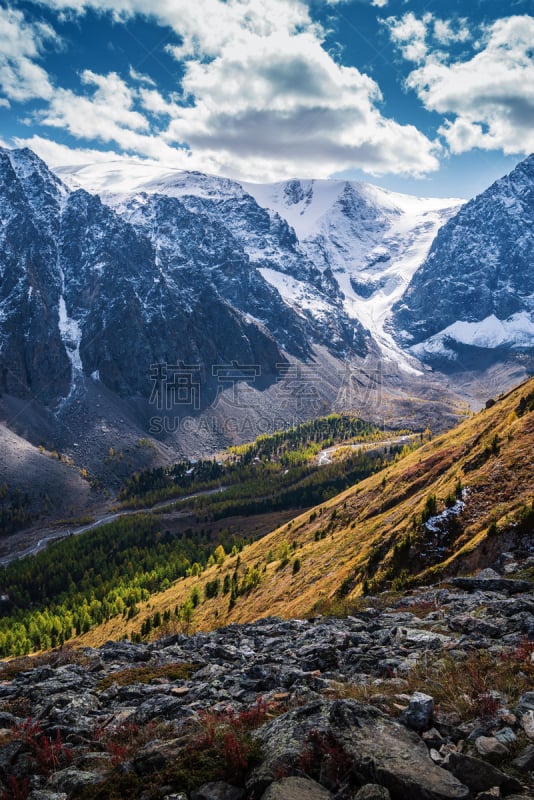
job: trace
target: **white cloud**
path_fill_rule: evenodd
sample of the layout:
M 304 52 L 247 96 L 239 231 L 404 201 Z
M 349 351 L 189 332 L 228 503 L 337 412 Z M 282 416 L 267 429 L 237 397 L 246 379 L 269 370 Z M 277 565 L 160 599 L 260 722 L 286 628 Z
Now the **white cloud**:
M 173 26 L 182 43 L 168 50 L 182 65 L 184 75 L 173 96 L 166 96 L 146 82 L 132 64 L 130 86 L 113 73 L 103 77 L 87 71 L 82 76 L 88 91 L 78 94 L 58 87 L 49 93 L 48 104 L 39 116 L 42 124 L 65 129 L 74 137 L 116 143 L 117 147 L 149 157 L 188 163 L 188 167 L 256 180 L 276 179 L 294 175 L 324 177 L 339 171 L 358 167 L 375 175 L 389 173 L 420 175 L 439 168 L 433 143 L 412 125 L 402 125 L 381 115 L 381 92 L 375 81 L 352 67 L 340 66 L 322 46 L 324 31 L 310 19 L 307 6 L 300 0 L 226 0 L 152 0 L 149 13 L 162 24 Z M 82 12 L 87 8 L 112 11 L 118 20 L 137 13 L 147 15 L 147 0 L 46 0 L 44 4 L 61 11 Z
M 385 23 L 389 28 L 391 39 L 400 49 L 405 59 L 418 63 L 422 62 L 426 56 L 428 51 L 426 42 L 428 25 L 432 18 L 432 14 L 427 14 L 421 19 L 417 18 L 412 12 L 408 12 L 400 19 L 393 17 L 388 18 Z
M 463 19 L 459 20 L 455 24 L 450 20 L 435 19 L 433 32 L 435 38 L 440 44 L 445 45 L 457 42 L 467 42 L 471 37 L 471 33 L 467 25 L 467 20 Z
M 141 73 L 137 71 L 132 67 L 130 67 L 129 72 L 129 76 L 134 82 L 146 84 L 155 87 L 156 85 L 155 81 L 149 76 L 145 74 Z
M 221 168 L 236 172 L 235 158 L 245 159 L 247 173 L 257 180 L 272 172 L 272 164 L 277 163 L 277 178 L 297 174 L 328 175 L 335 171 L 358 165 L 373 173 L 396 172 L 421 172 L 433 169 L 436 164 L 429 141 L 413 127 L 400 125 L 383 117 L 376 106 L 381 99 L 379 87 L 373 80 L 354 69 L 340 66 L 325 52 L 314 34 L 306 32 L 294 35 L 282 34 L 245 41 L 239 49 L 229 45 L 222 49 L 218 58 L 210 62 L 190 61 L 183 83 L 185 94 L 195 98 L 195 106 L 183 109 L 171 123 L 165 137 L 167 141 L 188 142 L 194 152 L 209 152 L 214 159 L 218 150 Z
M 375 6 L 380 8 L 385 7 L 388 5 L 388 0 L 371 0 L 371 5 Z
M 72 148 L 37 135 L 28 138 L 18 137 L 13 141 L 17 147 L 28 147 L 38 154 L 46 163 L 53 167 L 68 165 L 82 165 L 99 162 L 108 162 L 117 159 L 130 161 L 132 157 L 120 156 L 114 151 L 101 151 L 91 148 Z
M 41 23 L 30 24 L 25 21 L 22 12 L 9 9 L 0 9 L 0 89 L 5 96 L 2 103 L 5 106 L 7 101 L 23 102 L 36 98 L 48 99 L 53 91 L 46 71 L 37 63 L 47 43 L 58 42 L 55 33 L 49 26 Z
M 449 62 L 440 54 L 430 53 L 422 66 L 410 73 L 406 85 L 415 91 L 427 109 L 441 113 L 446 118 L 439 131 L 454 153 L 466 152 L 476 147 L 488 150 L 501 150 L 506 154 L 528 154 L 534 150 L 534 63 L 532 45 L 534 38 L 534 17 L 524 15 L 500 19 L 485 29 L 479 52 L 466 58 Z
M 428 58 L 445 58 L 446 54 L 438 50 L 437 46 L 445 46 L 460 42 L 467 42 L 472 36 L 466 18 L 441 19 L 428 12 L 419 18 L 412 12 L 407 12 L 401 17 L 390 17 L 383 22 L 389 29 L 391 40 L 397 45 L 405 59 L 420 64 Z
M 54 91 L 47 109 L 39 115 L 43 124 L 67 130 L 74 137 L 89 139 L 93 138 L 103 141 L 114 141 L 122 147 L 129 148 L 133 131 L 146 131 L 150 128 L 147 119 L 133 108 L 134 97 L 132 92 L 115 72 L 104 77 L 86 69 L 81 75 L 82 83 L 94 89 L 90 96 L 77 95 L 70 90 L 58 89 Z

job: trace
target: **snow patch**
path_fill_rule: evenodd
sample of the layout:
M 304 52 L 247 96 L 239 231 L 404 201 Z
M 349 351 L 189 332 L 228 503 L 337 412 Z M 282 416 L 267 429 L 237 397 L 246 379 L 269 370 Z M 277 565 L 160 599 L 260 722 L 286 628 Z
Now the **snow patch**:
M 231 179 L 214 177 L 202 173 L 137 161 L 122 160 L 81 165 L 55 167 L 54 171 L 71 189 L 83 188 L 92 193 L 100 195 L 102 200 L 114 206 L 121 200 L 141 192 L 149 194 L 162 194 L 178 198 L 190 195 L 207 198 L 226 196 L 239 196 L 242 192 L 241 185 Z
M 82 335 L 81 329 L 78 321 L 68 317 L 64 296 L 62 294 L 59 299 L 59 332 L 72 366 L 73 371 L 82 372 L 82 364 L 79 351 Z
M 312 290 L 309 284 L 298 280 L 286 274 L 270 268 L 259 268 L 258 271 L 267 282 L 276 288 L 282 298 L 287 304 L 300 309 L 310 311 L 315 317 L 319 319 L 334 312 L 333 307 L 323 300 L 324 299 Z
M 430 532 L 435 533 L 441 533 L 443 524 L 447 522 L 447 520 L 460 514 L 465 507 L 465 499 L 458 499 L 454 505 L 446 509 L 439 514 L 429 518 L 424 524 L 426 529 Z M 465 498 L 465 488 L 462 492 L 462 498 Z
M 418 357 L 424 357 L 430 355 L 439 355 L 455 359 L 456 353 L 447 346 L 447 342 L 454 341 L 464 345 L 468 345 L 481 348 L 493 349 L 499 347 L 534 347 L 534 322 L 528 312 L 524 311 L 515 314 L 502 321 L 493 314 L 478 322 L 457 321 L 425 341 L 410 348 L 411 352 Z

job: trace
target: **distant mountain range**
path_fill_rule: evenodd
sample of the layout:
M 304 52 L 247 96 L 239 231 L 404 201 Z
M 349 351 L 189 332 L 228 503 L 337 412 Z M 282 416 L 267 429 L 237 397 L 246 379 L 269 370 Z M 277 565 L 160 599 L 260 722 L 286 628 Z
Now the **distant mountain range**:
M 32 151 L 1 149 L 0 156 L 0 381 L 2 421 L 34 443 L 42 442 L 99 459 L 112 443 L 130 446 L 148 434 L 163 459 L 166 443 L 184 453 L 213 451 L 232 440 L 253 439 L 261 419 L 306 417 L 341 407 L 394 422 L 409 422 L 417 396 L 416 426 L 445 419 L 460 396 L 480 403 L 491 386 L 514 383 L 529 371 L 533 343 L 534 156 L 472 201 L 413 198 L 352 181 L 293 181 L 256 186 L 194 172 L 164 171 L 141 163 L 103 163 L 50 170 Z M 176 418 L 204 419 L 209 411 L 209 426 L 176 429 Z M 220 425 L 232 413 L 237 423 L 231 432 Z M 458 396 L 446 373 L 457 371 Z M 174 419 L 174 427 L 161 423 L 162 416 Z

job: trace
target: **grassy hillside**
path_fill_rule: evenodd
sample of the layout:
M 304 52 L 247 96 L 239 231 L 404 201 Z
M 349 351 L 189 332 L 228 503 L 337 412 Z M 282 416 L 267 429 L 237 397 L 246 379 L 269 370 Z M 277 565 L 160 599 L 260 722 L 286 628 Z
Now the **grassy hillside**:
M 248 621 L 265 615 L 298 616 L 326 610 L 363 594 L 388 588 L 401 589 L 413 583 L 433 582 L 445 576 L 491 564 L 498 554 L 520 540 L 529 541 L 534 525 L 534 378 L 468 420 L 379 472 L 303 514 L 202 572 L 179 580 L 143 604 L 134 620 L 114 619 L 80 637 L 83 642 L 94 644 L 122 636 L 150 636 L 163 621 L 168 629 L 207 629 L 228 623 Z
M 168 468 L 152 468 L 136 474 L 124 485 L 124 499 L 135 508 L 152 503 L 152 509 L 143 513 L 129 509 L 106 524 L 59 540 L 29 557 L 15 560 L 0 571 L 0 656 L 17 655 L 57 646 L 116 617 L 119 636 L 125 622 L 138 618 L 141 604 L 185 577 L 201 577 L 212 565 L 224 563 L 227 552 L 236 556 L 245 545 L 288 523 L 297 515 L 329 499 L 400 457 L 401 453 L 420 445 L 425 435 L 389 435 L 355 418 L 335 416 L 262 439 L 217 461 L 180 462 Z M 173 620 L 187 621 L 202 598 L 196 588 L 189 603 L 178 604 Z M 237 574 L 232 585 L 228 575 L 224 587 L 214 577 L 205 590 L 213 598 L 224 588 L 237 599 Z M 136 633 L 145 635 L 161 621 L 161 615 L 154 611 L 153 622 L 147 617 Z M 252 572 L 246 579 L 246 587 L 258 584 L 257 575 Z M 170 610 L 165 608 L 162 621 L 170 622 Z M 324 443 L 329 449 L 317 455 Z

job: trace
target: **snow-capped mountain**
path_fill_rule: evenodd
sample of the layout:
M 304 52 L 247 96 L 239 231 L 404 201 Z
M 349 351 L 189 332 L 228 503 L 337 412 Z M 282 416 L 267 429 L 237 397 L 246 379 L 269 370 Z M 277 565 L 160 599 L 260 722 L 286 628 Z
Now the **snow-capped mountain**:
M 395 360 L 407 370 L 409 365 L 385 326 L 391 307 L 402 295 L 415 272 L 424 259 L 438 230 L 461 206 L 460 199 L 420 198 L 395 193 L 367 184 L 340 180 L 322 181 L 293 181 L 265 186 L 244 185 L 261 205 L 273 210 L 287 221 L 296 232 L 302 249 L 311 262 L 338 287 L 343 299 L 343 309 L 349 318 L 359 320 L 370 333 L 381 349 L 383 355 Z M 278 286 L 282 294 L 287 290 L 283 278 L 263 272 L 264 276 Z
M 362 324 L 386 357 L 397 362 L 406 370 L 412 371 L 414 367 L 384 325 L 392 306 L 402 295 L 414 273 L 425 257 L 438 230 L 458 209 L 463 201 L 458 199 L 418 198 L 391 192 L 363 183 L 341 180 L 294 180 L 266 185 L 243 183 L 179 170 L 167 171 L 137 163 L 106 162 L 56 170 L 69 185 L 80 185 L 101 196 L 104 201 L 132 221 L 132 210 L 136 203 L 150 203 L 147 197 L 163 195 L 179 199 L 192 212 L 204 214 L 227 228 L 240 243 L 255 268 L 289 306 L 327 329 L 327 343 L 347 355 L 354 326 L 361 347 Z
M 398 341 L 420 358 L 457 360 L 466 347 L 495 351 L 502 348 L 529 349 L 534 348 L 534 154 L 517 166 L 510 174 L 497 181 L 484 192 L 469 202 L 438 232 L 427 258 L 416 273 L 402 299 L 394 308 L 392 328 Z
M 0 150 L 0 413 L 23 434 L 31 403 L 33 442 L 46 430 L 54 442 L 91 449 L 97 437 L 108 450 L 111 429 L 119 439 L 126 428 L 143 438 L 152 420 L 155 366 L 191 365 L 190 385 L 202 388 L 202 399 L 190 410 L 193 416 L 210 412 L 216 422 L 225 413 L 217 405 L 221 397 L 235 406 L 237 380 L 246 398 L 233 412 L 246 418 L 236 437 L 250 438 L 261 431 L 250 420 L 278 419 L 278 410 L 290 408 L 301 417 L 349 407 L 365 416 L 412 424 L 413 395 L 424 398 L 418 409 L 432 409 L 433 422 L 420 414 L 414 424 L 434 424 L 454 406 L 450 387 L 439 373 L 431 380 L 422 362 L 449 350 L 450 340 L 479 346 L 534 346 L 532 249 L 533 157 L 472 202 L 409 197 L 357 182 L 296 180 L 268 185 L 247 184 L 197 173 L 122 162 L 50 169 L 30 150 Z M 229 442 L 227 434 L 206 430 L 164 432 L 185 452 L 206 452 Z M 471 393 L 466 379 L 462 397 L 485 399 L 487 383 Z M 298 384 L 308 366 L 316 370 L 315 385 Z M 169 387 L 174 394 L 185 388 L 179 382 Z M 517 370 L 503 380 L 520 380 Z

